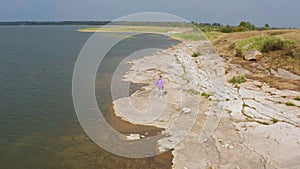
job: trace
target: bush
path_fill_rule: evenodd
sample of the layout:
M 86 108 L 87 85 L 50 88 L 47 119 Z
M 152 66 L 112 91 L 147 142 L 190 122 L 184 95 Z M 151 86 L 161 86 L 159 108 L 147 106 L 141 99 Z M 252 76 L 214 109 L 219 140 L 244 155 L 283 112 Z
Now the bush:
M 297 98 L 293 98 L 295 99 L 293 100 L 300 101 L 300 97 L 295 97 Z
M 233 32 L 242 32 L 250 30 L 244 27 L 239 27 L 241 26 L 233 28 Z
M 240 49 L 242 49 L 247 51 L 253 49 L 255 49 L 263 52 L 267 52 L 271 51 L 280 50 L 287 48 L 289 48 L 293 45 L 297 43 L 295 40 L 291 39 L 282 39 L 275 36 L 268 35 L 266 36 L 262 36 L 250 38 L 239 42 L 235 45 L 238 46 L 235 48 Z M 244 47 L 247 46 L 246 48 Z
M 256 26 L 255 28 L 255 25 L 249 22 L 241 21 L 243 22 L 240 22 L 239 28 L 244 31 L 247 30 L 255 30 Z
M 233 77 L 227 81 L 230 83 L 237 84 L 240 84 L 246 82 L 246 77 L 242 75 L 243 76 L 237 76 Z
M 295 106 L 295 104 L 291 102 L 286 102 L 285 104 L 288 106 Z
M 264 43 L 262 47 L 262 52 L 267 52 L 271 51 L 282 50 L 284 47 L 285 46 L 284 41 L 278 38 L 268 38 Z
M 206 97 L 207 97 L 207 98 L 213 95 L 211 94 L 209 94 L 204 92 L 200 95 Z
M 199 52 L 194 52 L 192 55 L 192 57 L 197 57 L 201 55 L 201 53 Z
M 224 33 L 229 33 L 233 32 L 233 27 L 228 25 L 224 26 L 226 27 L 221 28 L 221 30 L 220 31 Z

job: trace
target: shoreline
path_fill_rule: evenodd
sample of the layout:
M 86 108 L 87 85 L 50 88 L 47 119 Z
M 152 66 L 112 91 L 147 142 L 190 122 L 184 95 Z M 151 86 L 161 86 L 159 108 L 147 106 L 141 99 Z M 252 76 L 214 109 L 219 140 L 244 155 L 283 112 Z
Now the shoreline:
M 248 79 L 246 83 L 240 84 L 237 88 L 226 81 L 235 74 L 252 74 L 240 66 L 229 63 L 219 56 L 208 41 L 184 41 L 184 42 L 168 49 L 160 51 L 150 56 L 146 56 L 131 62 L 131 69 L 124 77 L 124 81 L 130 81 L 134 83 L 144 83 L 148 84 L 128 98 L 121 98 L 113 102 L 115 115 L 134 124 L 150 125 L 165 129 L 164 134 L 171 136 L 166 139 L 159 140 L 157 144 L 158 150 L 162 151 L 173 148 L 173 168 L 222 167 L 228 168 L 241 167 L 262 168 L 262 166 L 273 167 L 283 167 L 290 163 L 290 167 L 300 166 L 300 164 L 292 163 L 292 159 L 297 157 L 299 150 L 299 123 L 300 103 L 290 99 L 300 95 L 298 91 L 278 90 L 258 81 Z M 154 97 L 156 90 L 152 83 L 160 74 L 165 78 L 167 95 L 162 100 L 158 100 Z M 156 110 L 150 108 L 149 103 L 159 106 L 163 104 L 167 106 L 161 114 L 155 114 Z M 146 118 L 129 108 L 128 103 L 142 112 L 149 110 Z M 292 108 L 280 103 L 292 101 L 296 106 Z M 193 53 L 201 50 L 201 55 L 197 57 L 190 57 Z M 191 113 L 181 113 L 184 107 L 190 108 Z M 211 94 L 207 97 L 201 96 L 201 92 Z M 233 67 L 229 72 L 225 72 L 225 67 Z M 260 136 L 270 133 L 267 138 Z M 294 133 L 293 137 L 286 133 Z M 185 102 L 180 105 L 180 101 Z M 153 119 L 148 122 L 148 118 Z

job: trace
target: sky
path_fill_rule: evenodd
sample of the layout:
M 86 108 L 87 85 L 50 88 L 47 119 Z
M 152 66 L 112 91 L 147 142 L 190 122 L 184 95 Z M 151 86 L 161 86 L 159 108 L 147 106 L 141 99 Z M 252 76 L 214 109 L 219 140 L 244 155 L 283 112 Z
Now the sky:
M 199 22 L 212 23 L 217 22 L 226 25 L 237 25 L 242 21 L 248 21 L 255 24 L 257 26 L 262 26 L 267 23 L 272 27 L 300 28 L 300 0 L 143 0 L 69 0 L 0 0 L 0 21 L 63 21 L 70 20 L 74 21 L 81 20 L 100 20 L 114 20 L 130 14 L 144 12 L 159 12 L 172 14 L 186 19 L 186 20 Z

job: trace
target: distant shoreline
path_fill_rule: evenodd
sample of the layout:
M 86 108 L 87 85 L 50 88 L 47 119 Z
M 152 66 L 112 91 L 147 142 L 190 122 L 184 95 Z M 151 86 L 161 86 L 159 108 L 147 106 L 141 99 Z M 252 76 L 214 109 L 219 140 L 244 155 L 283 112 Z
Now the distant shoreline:
M 188 25 L 196 22 L 187 23 L 185 22 L 150 22 L 130 21 L 0 21 L 0 26 L 27 26 L 25 25 L 32 26 L 39 26 L 46 25 L 44 26 L 51 25 L 75 25 L 73 26 L 80 25 L 103 26 L 108 24 L 113 25 L 136 26 L 159 26 L 164 27 L 168 26 L 173 27 L 181 27 L 183 23 Z M 201 24 L 205 26 L 213 26 L 218 27 L 225 26 L 224 24 L 216 23 L 201 23 L 201 22 L 197 24 Z M 273 27 L 270 29 L 298 29 L 300 28 L 294 27 Z M 233 27 L 237 27 L 238 26 L 234 26 L 230 25 Z M 259 28 L 261 27 L 256 27 Z
M 108 24 L 111 21 L 3 21 L 5 22 L 0 22 L 0 26 L 23 26 L 38 25 L 36 26 L 43 25 L 92 25 L 94 26 L 99 25 L 99 26 Z

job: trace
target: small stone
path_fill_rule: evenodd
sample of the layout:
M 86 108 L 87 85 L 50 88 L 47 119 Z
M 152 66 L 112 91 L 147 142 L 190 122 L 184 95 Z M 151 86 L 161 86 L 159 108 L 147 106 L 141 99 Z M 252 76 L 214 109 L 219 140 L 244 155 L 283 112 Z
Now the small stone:
M 183 113 L 186 114 L 191 112 L 191 109 L 187 108 L 188 107 L 183 107 L 182 110 Z
M 229 146 L 230 150 L 231 149 L 235 148 L 233 146 Z
M 127 136 L 127 140 L 139 140 L 140 139 L 140 135 L 138 134 L 129 134 L 131 135 Z
M 140 138 L 145 138 L 145 136 L 144 135 L 140 135 Z

